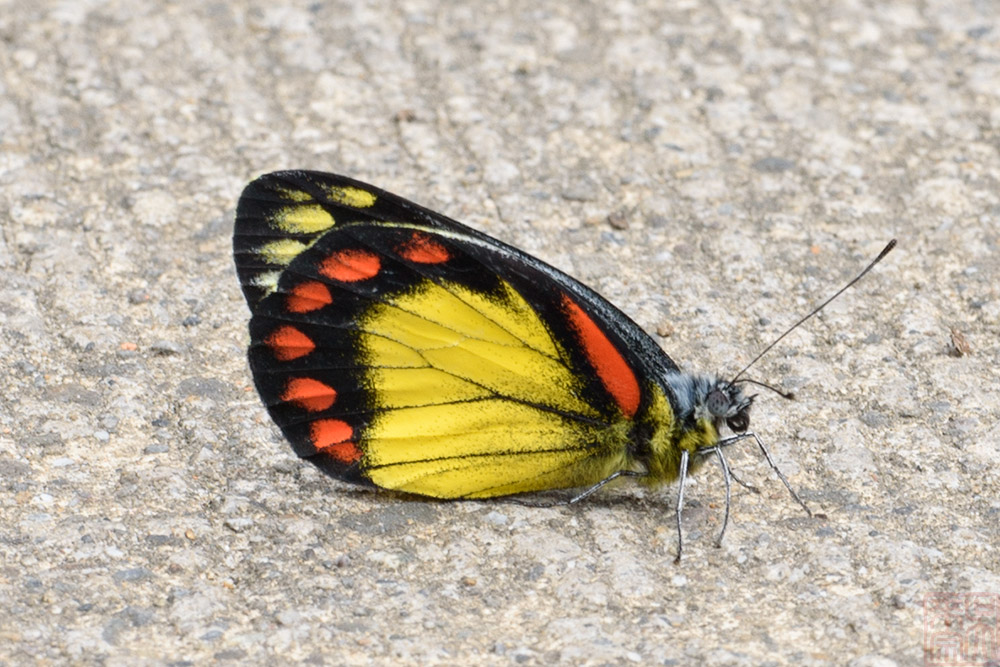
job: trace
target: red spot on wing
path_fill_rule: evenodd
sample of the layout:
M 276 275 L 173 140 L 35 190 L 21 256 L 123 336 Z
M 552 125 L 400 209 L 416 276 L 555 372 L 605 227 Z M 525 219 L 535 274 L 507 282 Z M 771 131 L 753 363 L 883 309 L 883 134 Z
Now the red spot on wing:
M 367 250 L 353 249 L 346 249 L 335 252 L 321 262 L 319 268 L 319 273 L 328 278 L 342 282 L 355 282 L 375 277 L 381 268 L 379 256 Z
M 437 264 L 445 262 L 450 259 L 450 253 L 444 246 L 431 238 L 424 232 L 414 232 L 411 238 L 398 249 L 399 255 L 408 261 L 425 264 Z
M 345 421 L 334 419 L 321 419 L 312 423 L 310 427 L 310 433 L 313 444 L 318 451 L 325 453 L 337 460 L 344 463 L 351 464 L 361 459 L 361 452 L 355 443 L 351 441 L 353 434 L 353 428 Z
M 291 361 L 308 355 L 315 349 L 316 345 L 309 337 L 293 326 L 283 325 L 271 333 L 264 341 L 271 349 L 275 357 L 281 361 Z
M 627 417 L 633 417 L 638 409 L 640 398 L 640 388 L 632 369 L 604 333 L 582 308 L 564 294 L 562 295 L 563 309 L 570 325 L 576 333 L 588 359 L 596 371 L 601 382 Z
M 286 306 L 289 311 L 295 313 L 304 313 L 318 310 L 332 303 L 332 297 L 327 286 L 317 281 L 308 281 L 294 286 L 286 298 Z
M 282 400 L 293 403 L 310 412 L 319 412 L 330 408 L 336 401 L 337 393 L 333 388 L 317 380 L 310 378 L 293 378 L 287 384 L 284 392 L 281 396 Z

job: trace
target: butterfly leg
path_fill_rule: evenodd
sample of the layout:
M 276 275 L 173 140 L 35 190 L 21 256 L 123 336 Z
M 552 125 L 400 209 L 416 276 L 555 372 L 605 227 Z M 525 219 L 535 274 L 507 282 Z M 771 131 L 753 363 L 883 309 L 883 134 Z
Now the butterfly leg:
M 751 436 L 753 434 L 742 433 L 720 440 L 715 447 L 717 450 L 734 444 L 743 440 Z M 759 488 L 743 480 L 730 468 L 729 475 L 732 479 L 745 488 L 754 493 L 760 494 Z
M 735 474 L 735 473 L 730 467 L 729 474 L 733 481 L 737 482 L 741 486 L 755 494 L 760 494 L 759 488 L 745 481 Z
M 637 471 L 627 470 L 621 470 L 615 472 L 574 496 L 567 499 L 548 502 L 536 502 L 514 498 L 508 499 L 514 503 L 530 507 L 546 508 L 574 504 L 587 498 L 612 481 L 620 477 L 641 477 L 646 475 L 646 473 Z
M 566 504 L 573 504 L 582 500 L 588 497 L 607 484 L 619 477 L 641 477 L 646 475 L 646 472 L 641 472 L 629 470 L 621 470 L 613 473 L 606 478 L 598 482 L 577 495 L 568 500 Z
M 749 432 L 743 435 L 749 437 L 753 437 L 771 467 L 775 472 L 783 483 L 795 501 L 804 509 L 808 516 L 812 517 L 814 515 L 805 503 L 804 503 L 793 489 L 787 479 L 777 466 L 763 442 L 754 432 Z
M 684 492 L 684 488 L 687 474 L 689 455 L 687 450 L 682 450 L 679 469 L 678 496 L 676 506 L 676 519 L 678 539 L 678 548 L 674 563 L 679 564 L 681 560 L 683 543 L 682 522 L 682 515 Z
M 725 491 L 726 499 L 723 525 L 716 542 L 716 547 L 721 547 L 723 537 L 727 528 L 730 515 L 731 495 L 731 481 L 732 473 L 724 456 L 721 448 L 717 447 L 715 449 L 723 474 L 725 485 Z

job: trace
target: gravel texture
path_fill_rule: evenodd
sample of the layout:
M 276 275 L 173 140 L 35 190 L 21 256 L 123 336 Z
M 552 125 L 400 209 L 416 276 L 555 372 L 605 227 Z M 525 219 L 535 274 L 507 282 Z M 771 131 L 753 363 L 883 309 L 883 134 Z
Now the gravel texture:
M 934 592 L 1000 594 L 1000 383 L 1000 6 L 978 0 L 667 2 L 177 2 L 7 0 L 0 11 L 0 664 L 409 664 L 914 665 L 923 663 L 924 598 Z M 873 274 L 759 362 L 752 376 L 797 393 L 795 402 L 761 391 L 751 422 L 819 518 L 807 518 L 750 447 L 731 455 L 734 469 L 764 493 L 734 489 L 733 520 L 721 549 L 714 546 L 724 507 L 721 477 L 711 466 L 687 488 L 685 560 L 675 566 L 674 493 L 623 483 L 578 506 L 542 509 L 501 502 L 430 503 L 360 490 L 329 479 L 295 458 L 257 400 L 245 361 L 247 311 L 233 271 L 229 235 L 241 186 L 258 174 L 287 167 L 347 173 L 430 206 L 538 255 L 594 286 L 636 320 L 686 369 L 733 373 L 791 322 L 842 284 L 894 236 L 900 246 Z

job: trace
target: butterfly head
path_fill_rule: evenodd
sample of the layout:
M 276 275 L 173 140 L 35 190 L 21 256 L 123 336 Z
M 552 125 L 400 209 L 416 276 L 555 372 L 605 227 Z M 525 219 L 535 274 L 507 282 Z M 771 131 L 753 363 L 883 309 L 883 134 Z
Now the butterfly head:
M 755 395 L 746 395 L 740 385 L 717 376 L 671 373 L 666 379 L 677 400 L 677 418 L 684 431 L 702 433 L 698 449 L 714 447 L 724 426 L 734 433 L 741 434 L 748 430 L 750 423 L 749 414 Z
M 717 378 L 704 398 L 703 409 L 714 422 L 717 429 L 724 423 L 732 431 L 738 434 L 746 432 L 750 424 L 749 412 L 755 396 L 746 396 L 740 386 Z

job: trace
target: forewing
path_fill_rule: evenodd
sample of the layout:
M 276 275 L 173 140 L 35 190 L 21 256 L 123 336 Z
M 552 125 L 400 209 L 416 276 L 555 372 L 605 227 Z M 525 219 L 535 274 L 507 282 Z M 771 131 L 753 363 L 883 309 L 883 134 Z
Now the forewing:
M 376 187 L 344 176 L 314 171 L 296 170 L 269 173 L 258 178 L 246 186 L 239 200 L 234 229 L 234 257 L 242 288 L 251 310 L 276 287 L 279 276 L 299 254 L 330 230 L 346 225 L 361 222 L 377 224 L 402 222 L 440 229 L 446 229 L 476 236 L 480 234 L 458 222 Z

